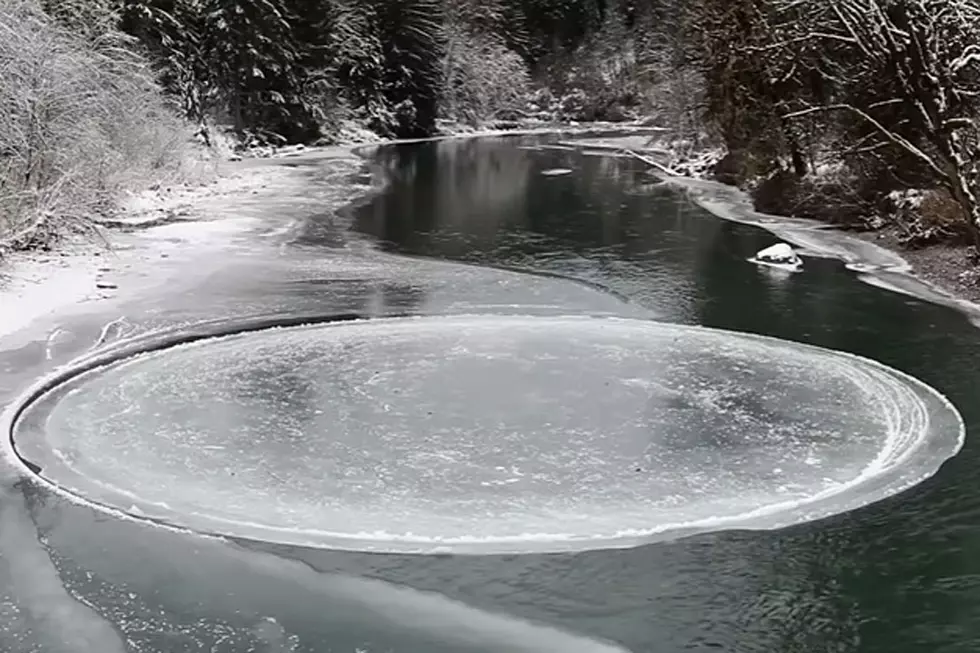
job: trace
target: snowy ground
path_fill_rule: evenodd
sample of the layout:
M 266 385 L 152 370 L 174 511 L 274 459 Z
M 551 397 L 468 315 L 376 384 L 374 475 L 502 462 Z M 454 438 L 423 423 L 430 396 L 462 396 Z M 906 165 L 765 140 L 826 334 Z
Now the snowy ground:
M 361 162 L 346 146 L 319 150 L 306 156 L 331 162 L 329 190 L 311 195 L 308 191 L 309 182 L 303 171 L 282 164 L 286 159 L 252 160 L 224 163 L 218 175 L 204 182 L 151 189 L 123 198 L 118 214 L 107 220 L 102 232 L 105 243 L 75 239 L 60 243 L 55 252 L 15 252 L 6 256 L 0 272 L 0 338 L 21 330 L 44 317 L 84 304 L 112 298 L 121 288 L 130 284 L 150 285 L 168 282 L 192 269 L 199 274 L 216 264 L 214 254 L 223 253 L 257 234 L 267 238 L 290 230 L 293 220 L 309 214 L 305 209 L 314 203 L 321 212 L 332 202 L 338 207 L 358 197 L 366 190 L 349 179 Z M 269 219 L 269 204 L 273 202 L 281 219 Z

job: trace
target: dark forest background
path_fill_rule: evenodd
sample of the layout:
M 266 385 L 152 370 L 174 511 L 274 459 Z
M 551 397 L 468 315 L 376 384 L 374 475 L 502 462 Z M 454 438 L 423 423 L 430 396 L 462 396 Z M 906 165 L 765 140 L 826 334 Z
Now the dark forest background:
M 0 234 L 33 228 L 46 215 L 78 217 L 101 210 L 120 186 L 180 166 L 189 132 L 207 146 L 230 136 L 238 146 L 339 142 L 361 129 L 385 138 L 421 137 L 475 127 L 601 121 L 644 123 L 669 129 L 661 143 L 676 161 L 711 148 L 723 155 L 712 174 L 750 190 L 762 210 L 817 218 L 859 228 L 899 220 L 908 245 L 948 239 L 977 244 L 980 219 L 977 110 L 980 105 L 980 0 L 136 0 L 1 0 L 0 13 Z

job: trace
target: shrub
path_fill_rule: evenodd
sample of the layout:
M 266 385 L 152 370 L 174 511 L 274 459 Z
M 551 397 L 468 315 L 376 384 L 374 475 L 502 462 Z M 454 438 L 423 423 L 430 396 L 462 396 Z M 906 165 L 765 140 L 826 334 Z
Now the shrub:
M 859 181 L 846 166 L 826 166 L 815 172 L 802 178 L 783 166 L 759 181 L 751 191 L 756 210 L 774 214 L 813 219 L 853 229 L 863 229 L 872 226 L 875 213 L 873 197 L 861 192 Z
M 477 126 L 487 121 L 524 110 L 529 86 L 529 75 L 523 60 L 515 53 L 509 50 L 498 40 L 490 36 L 462 32 L 450 36 L 444 63 L 444 73 L 442 107 L 443 117 Z
M 967 245 L 971 242 L 965 213 L 961 205 L 944 189 L 932 189 L 928 190 L 913 189 L 904 191 L 894 191 L 887 196 L 885 210 L 890 213 L 899 233 L 899 240 L 905 247 L 916 248 L 943 242 L 950 242 Z
M 88 219 L 107 210 L 120 189 L 179 171 L 190 135 L 163 98 L 149 64 L 130 49 L 128 39 L 107 25 L 99 32 L 85 33 L 69 28 L 44 11 L 36 0 L 6 0 L 0 7 L 0 244 L 21 246 L 37 234 L 72 226 L 87 227 Z

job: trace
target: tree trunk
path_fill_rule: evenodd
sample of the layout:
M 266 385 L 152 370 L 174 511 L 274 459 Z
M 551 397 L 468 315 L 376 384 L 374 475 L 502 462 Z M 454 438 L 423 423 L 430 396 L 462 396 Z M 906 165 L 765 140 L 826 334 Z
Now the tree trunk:
M 963 176 L 955 161 L 946 158 L 943 163 L 947 173 L 947 182 L 954 199 L 962 209 L 966 223 L 967 231 L 974 247 L 980 252 L 980 207 L 972 193 L 968 191 L 968 182 Z

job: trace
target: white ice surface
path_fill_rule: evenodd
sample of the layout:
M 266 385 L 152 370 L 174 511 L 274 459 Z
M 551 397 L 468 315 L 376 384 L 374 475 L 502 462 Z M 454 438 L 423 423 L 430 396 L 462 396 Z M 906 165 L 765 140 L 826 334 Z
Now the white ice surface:
M 101 260 L 87 252 L 73 256 L 24 255 L 20 254 L 10 257 L 7 278 L 0 281 L 0 339 L 23 329 L 36 320 L 52 314 L 59 310 L 98 295 L 96 281 Z
M 903 374 L 853 356 L 759 337 L 642 321 L 613 319 L 462 316 L 369 321 L 231 336 L 152 353 L 82 375 L 51 394 L 21 421 L 17 435 L 53 481 L 98 503 L 202 530 L 308 545 L 381 550 L 554 550 L 616 545 L 677 531 L 798 521 L 860 505 L 898 491 L 929 474 L 962 444 L 962 423 L 952 407 L 932 391 Z

